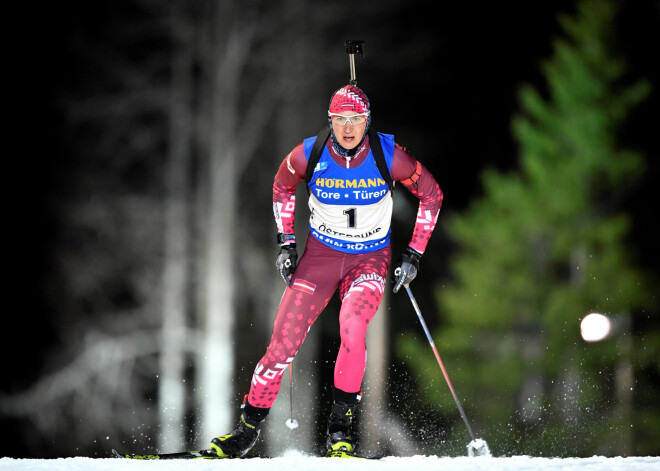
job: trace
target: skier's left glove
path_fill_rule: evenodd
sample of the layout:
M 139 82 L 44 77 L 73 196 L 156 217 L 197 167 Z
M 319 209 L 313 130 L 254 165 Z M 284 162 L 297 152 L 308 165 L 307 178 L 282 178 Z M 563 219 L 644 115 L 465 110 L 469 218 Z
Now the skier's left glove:
M 419 269 L 419 261 L 421 257 L 420 253 L 409 247 L 408 246 L 394 266 L 392 277 L 392 282 L 394 285 L 393 292 L 397 294 L 401 287 L 408 284 L 413 281 L 417 274 Z
M 276 261 L 276 266 L 281 276 L 287 285 L 290 283 L 290 278 L 293 274 L 297 266 L 298 255 L 296 249 L 295 236 L 278 234 L 278 242 L 281 247 L 280 252 Z M 289 241 L 293 239 L 293 243 Z

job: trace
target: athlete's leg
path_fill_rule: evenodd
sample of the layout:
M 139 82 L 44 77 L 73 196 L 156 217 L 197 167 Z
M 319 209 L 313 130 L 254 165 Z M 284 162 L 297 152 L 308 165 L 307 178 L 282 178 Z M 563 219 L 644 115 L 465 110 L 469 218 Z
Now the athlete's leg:
M 258 363 L 253 374 L 248 400 L 249 405 L 260 408 L 270 408 L 275 400 L 279 391 L 283 374 L 302 344 L 309 330 L 332 296 L 338 285 L 341 275 L 341 259 L 343 255 L 326 247 L 311 237 L 307 241 L 305 251 L 291 280 L 291 284 L 287 287 L 275 317 L 271 339 L 265 354 Z
M 271 340 L 266 352 L 258 364 L 253 375 L 250 391 L 242 413 L 240 423 L 233 432 L 213 439 L 210 447 L 219 457 L 231 457 L 244 456 L 254 445 L 259 435 L 262 424 L 277 396 L 281 384 L 282 374 L 289 365 L 302 343 L 309 329 L 325 306 L 336 289 L 340 280 L 343 255 L 329 249 L 319 242 L 308 238 L 305 251 L 290 284 L 286 289 L 275 318 Z
M 366 364 L 366 334 L 368 325 L 374 316 L 382 300 L 387 273 L 391 257 L 391 251 L 390 246 L 376 252 L 360 255 L 354 264 L 343 278 L 340 287 L 340 295 L 342 302 L 339 317 L 341 344 L 335 366 L 334 381 L 335 387 L 347 393 L 359 393 Z

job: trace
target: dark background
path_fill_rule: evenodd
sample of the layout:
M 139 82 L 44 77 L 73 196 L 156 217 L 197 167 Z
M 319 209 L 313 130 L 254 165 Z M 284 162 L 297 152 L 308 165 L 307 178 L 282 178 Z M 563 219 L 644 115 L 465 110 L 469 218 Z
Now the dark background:
M 432 4 L 413 2 L 372 2 L 373 14 L 354 15 L 347 1 L 345 17 L 338 20 L 332 49 L 316 51 L 330 62 L 346 63 L 346 68 L 327 71 L 328 95 L 348 80 L 348 61 L 342 45 L 345 39 L 365 39 L 365 57 L 357 60 L 358 82 L 371 100 L 376 129 L 397 134 L 397 139 L 433 172 L 445 193 L 444 211 L 460 211 L 481 194 L 479 175 L 483 168 L 515 169 L 518 151 L 510 130 L 511 119 L 518 109 L 517 92 L 525 82 L 544 89 L 540 63 L 552 53 L 552 40 L 560 31 L 556 14 L 573 12 L 576 2 L 457 2 Z M 55 195 L 66 190 L 66 183 L 54 177 L 62 167 L 71 165 L 78 146 L 63 131 L 63 113 L 67 92 L 89 85 L 94 78 L 70 51 L 72 36 L 83 33 L 89 37 L 138 14 L 128 2 L 45 2 L 18 8 L 14 4 L 5 21 L 16 24 L 18 32 L 9 36 L 3 78 L 6 101 L 3 199 L 5 250 L 10 263 L 5 264 L 5 327 L 3 331 L 2 392 L 18 392 L 39 377 L 57 345 L 50 331 L 61 322 L 44 289 L 50 273 L 53 229 L 58 223 L 49 203 Z M 628 62 L 630 79 L 646 78 L 654 84 L 650 98 L 631 115 L 621 137 L 622 145 L 645 153 L 648 168 L 629 194 L 624 206 L 633 218 L 632 241 L 639 265 L 657 278 L 660 266 L 657 191 L 660 150 L 658 144 L 660 1 L 623 2 L 616 26 L 622 52 Z M 22 437 L 15 436 L 2 446 L 2 455 L 22 455 Z M 440 229 L 432 240 L 431 250 L 449 252 L 453 248 Z M 322 115 L 299 134 L 302 138 L 313 134 L 325 119 Z M 423 265 L 429 280 L 442 276 L 445 268 Z M 5 436 L 10 435 L 14 421 L 3 421 Z M 280 155 L 266 157 L 280 162 Z M 21 355 L 15 355 L 19 344 Z

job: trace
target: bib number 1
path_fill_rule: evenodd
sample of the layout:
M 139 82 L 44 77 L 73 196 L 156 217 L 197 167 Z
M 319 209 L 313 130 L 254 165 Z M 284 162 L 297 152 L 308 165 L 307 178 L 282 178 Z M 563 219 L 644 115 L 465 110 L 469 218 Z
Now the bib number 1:
M 351 228 L 355 228 L 356 226 L 356 208 L 351 208 L 343 211 L 343 214 L 347 216 L 348 222 L 348 227 Z

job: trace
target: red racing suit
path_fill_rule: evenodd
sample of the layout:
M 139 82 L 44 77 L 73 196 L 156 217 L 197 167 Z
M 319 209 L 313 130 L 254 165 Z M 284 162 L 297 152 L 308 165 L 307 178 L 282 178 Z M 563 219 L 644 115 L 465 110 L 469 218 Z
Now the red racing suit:
M 346 253 L 326 245 L 310 233 L 303 254 L 284 294 L 275 317 L 272 336 L 265 354 L 257 364 L 252 378 L 248 401 L 251 406 L 270 409 L 277 396 L 284 372 L 293 359 L 309 330 L 338 288 L 341 301 L 339 317 L 341 344 L 335 364 L 334 387 L 349 393 L 359 392 L 366 364 L 366 329 L 381 303 L 391 256 L 390 245 L 365 253 Z M 409 246 L 420 253 L 424 252 L 435 225 L 442 204 L 443 194 L 432 174 L 400 145 L 395 144 L 391 157 L 391 175 L 394 181 L 400 183 L 420 201 L 413 233 Z M 302 142 L 292 150 L 281 164 L 274 180 L 273 191 L 273 206 L 278 233 L 294 234 L 295 198 L 296 186 L 305 180 L 307 161 L 305 147 Z M 356 169 L 373 157 L 370 151 L 369 139 L 366 135 L 364 142 L 352 158 L 348 158 L 336 153 L 329 138 L 326 146 L 331 158 L 338 164 L 350 169 Z

